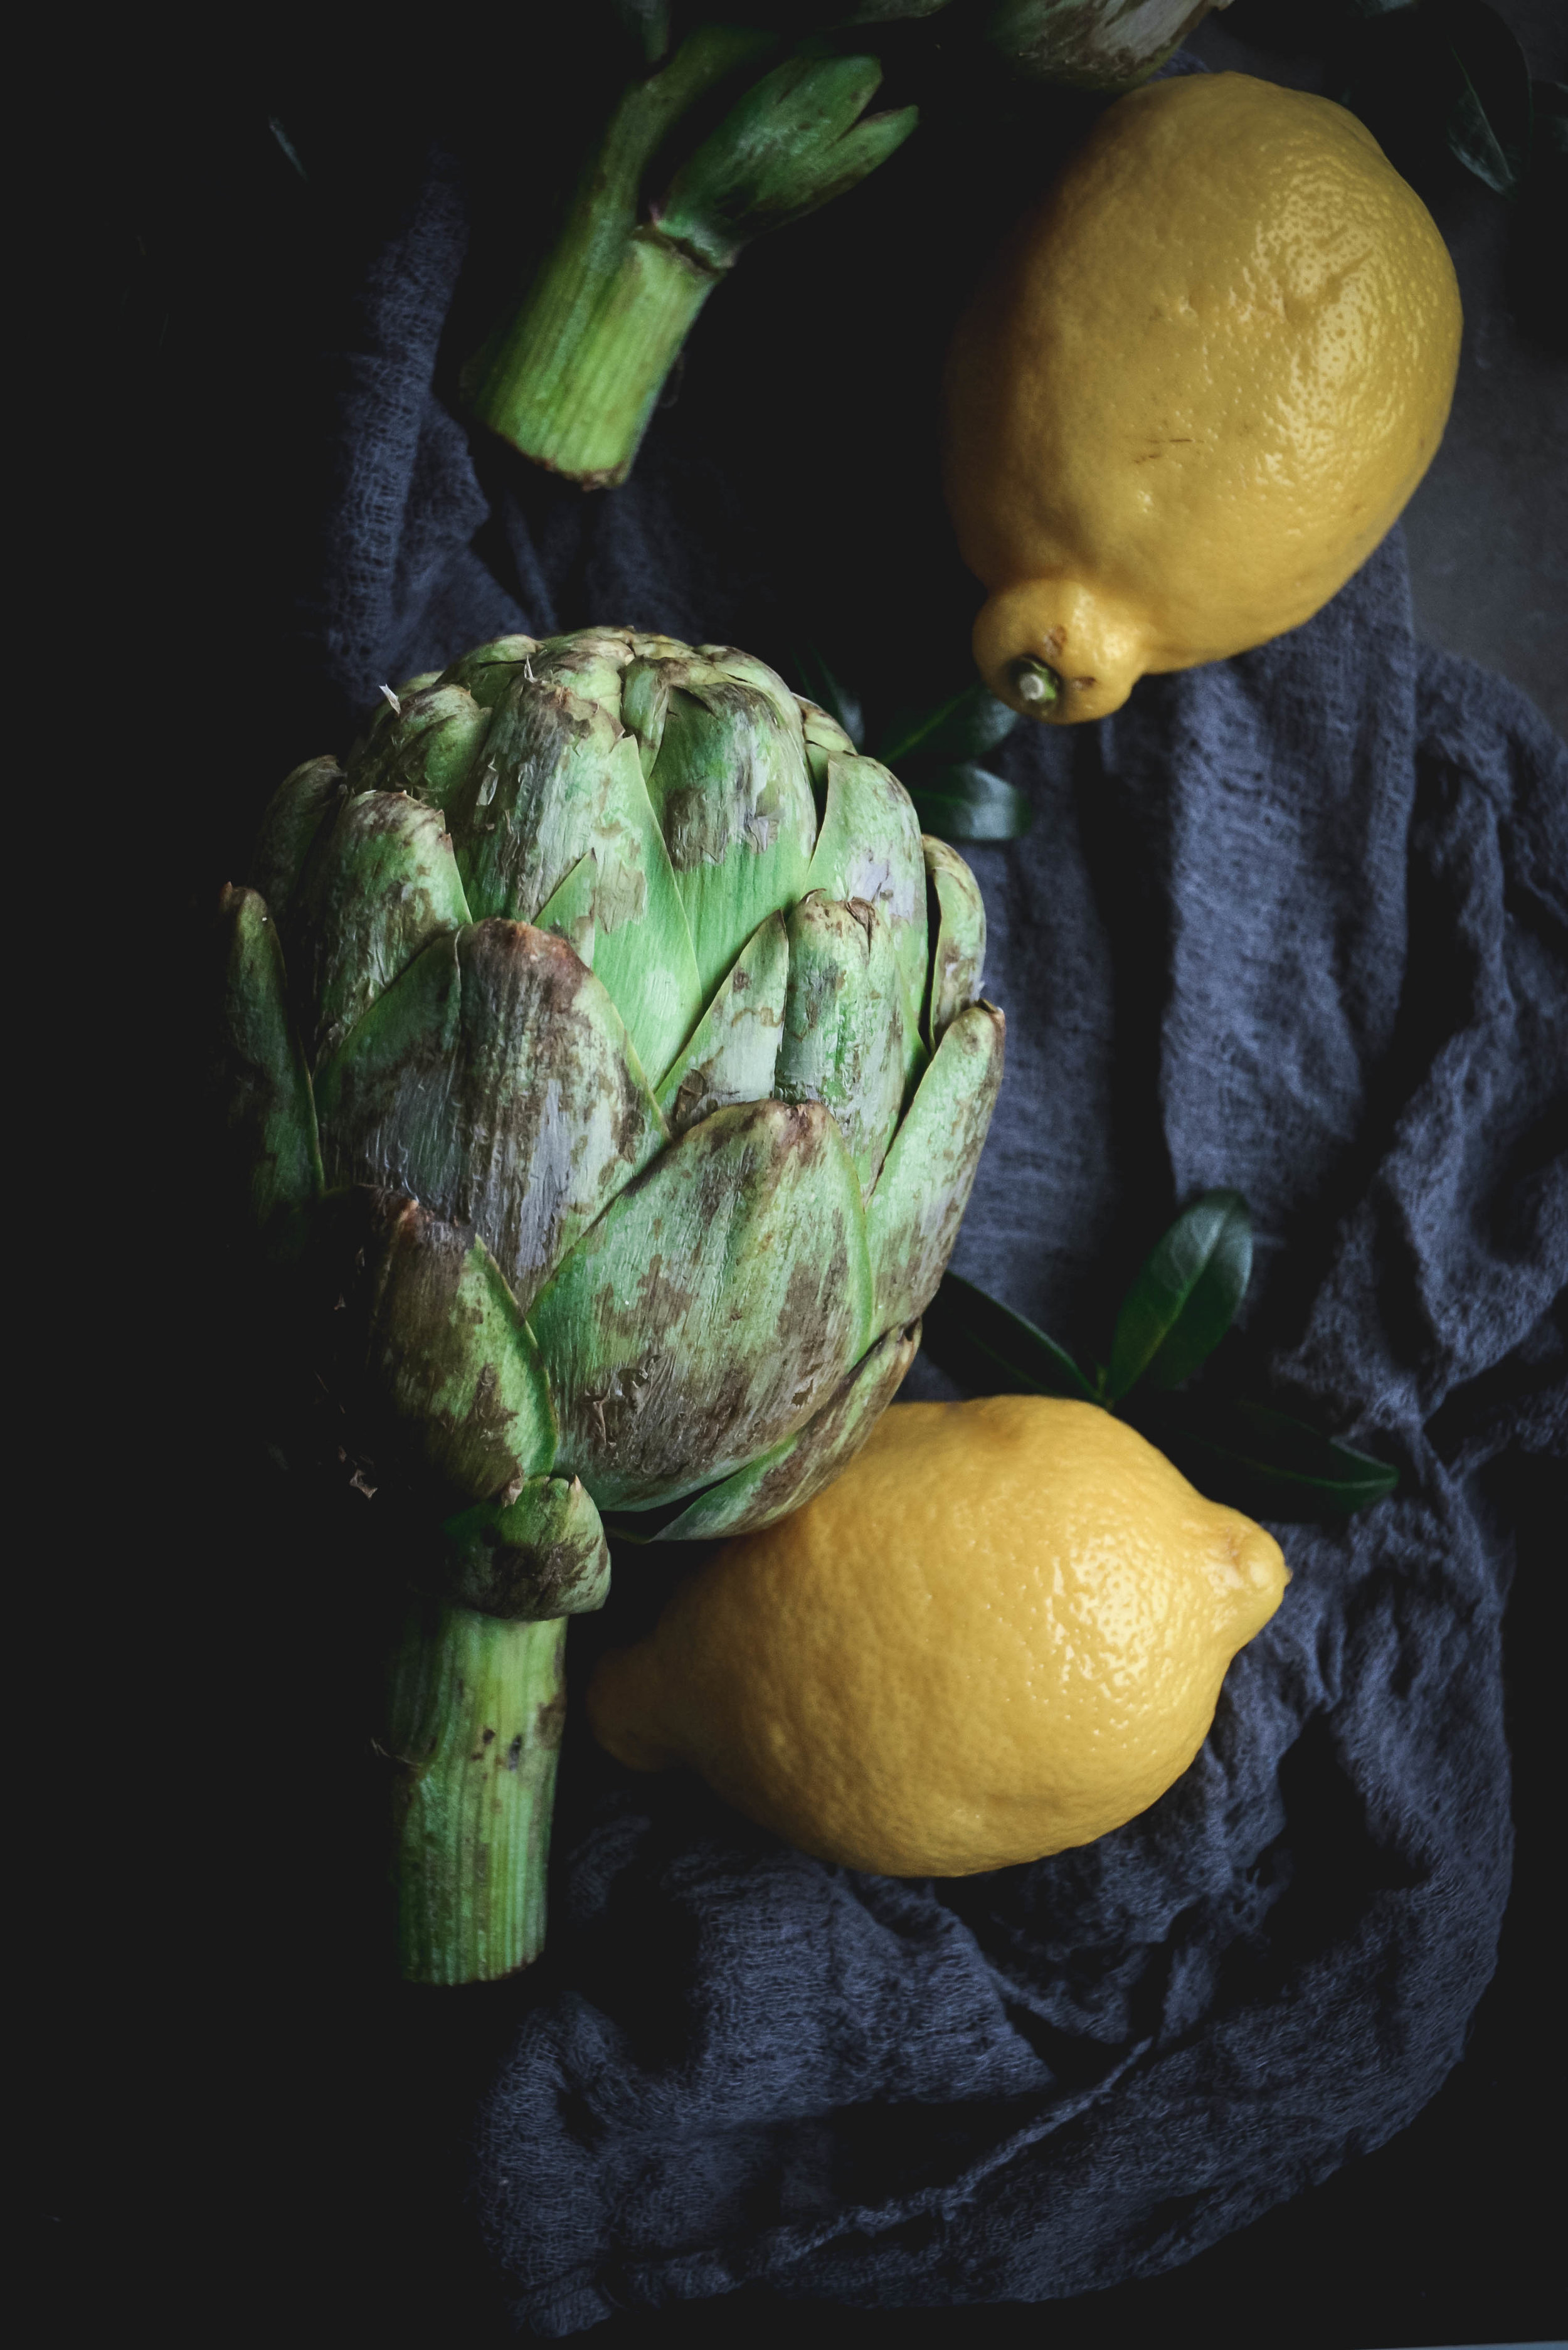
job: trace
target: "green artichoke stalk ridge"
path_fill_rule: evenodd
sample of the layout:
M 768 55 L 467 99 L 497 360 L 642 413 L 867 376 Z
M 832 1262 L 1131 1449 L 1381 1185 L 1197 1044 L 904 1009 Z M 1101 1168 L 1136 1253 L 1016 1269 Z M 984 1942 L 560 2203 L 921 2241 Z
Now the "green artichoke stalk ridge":
M 602 1606 L 609 1581 L 606 1512 L 632 1541 L 709 1539 L 774 1523 L 821 1490 L 862 1444 L 907 1369 L 965 1208 L 1002 1072 L 1003 1017 L 980 996 L 985 916 L 972 875 L 950 846 L 923 837 L 903 785 L 750 655 L 618 628 L 502 639 L 391 692 L 346 763 L 317 758 L 288 775 L 264 816 L 249 886 L 224 889 L 219 918 L 219 1087 L 235 1211 L 332 1332 L 318 1364 L 389 1516 L 417 1530 L 419 1607 L 395 1668 L 388 1748 L 399 1773 L 397 1859 L 403 1968 L 415 1980 L 445 1983 L 512 1972 L 538 1951 L 566 1617 Z

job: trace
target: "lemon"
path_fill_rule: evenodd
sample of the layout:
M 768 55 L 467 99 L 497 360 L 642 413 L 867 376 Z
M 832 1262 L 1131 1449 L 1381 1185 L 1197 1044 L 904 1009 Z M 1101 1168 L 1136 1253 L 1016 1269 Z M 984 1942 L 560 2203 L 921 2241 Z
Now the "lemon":
M 1092 1840 L 1147 1808 L 1188 1768 L 1207 1733 L 1229 1660 L 1276 1610 L 1288 1577 L 1278 1544 L 1241 1513 L 1209 1503 L 1148 1442 L 1104 1410 L 1085 1403 L 1006 1396 L 971 1403 L 892 1406 L 854 1462 L 818 1497 L 778 1525 L 731 1542 L 675 1591 L 650 1638 L 602 1659 L 588 1690 L 588 1716 L 600 1742 L 634 1768 L 689 1762 L 734 1806 L 820 1858 L 888 1875 L 960 1875 L 1032 1859 Z
M 1355 117 L 1331 101 L 1236 74 L 1189 76 L 1137 90 L 1110 107 L 1044 200 L 1017 228 L 956 334 L 947 373 L 946 490 L 962 557 L 991 592 L 974 629 L 974 656 L 987 685 L 1013 708 L 1059 723 L 1097 718 L 1121 706 L 1140 673 L 1177 670 L 1234 654 L 1303 622 L 1336 591 L 1390 527 L 1426 471 L 1444 432 L 1457 369 L 1462 316 L 1454 271 L 1433 220 Z

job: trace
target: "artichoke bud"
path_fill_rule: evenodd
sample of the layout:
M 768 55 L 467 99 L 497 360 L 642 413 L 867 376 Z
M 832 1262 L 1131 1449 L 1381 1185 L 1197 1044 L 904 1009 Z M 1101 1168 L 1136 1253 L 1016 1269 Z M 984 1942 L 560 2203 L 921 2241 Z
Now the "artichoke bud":
M 253 858 L 254 885 L 277 919 L 284 920 L 317 837 L 329 830 L 347 791 L 344 776 L 336 758 L 323 757 L 307 762 L 293 771 L 275 794 L 266 812 Z
M 797 1504 L 865 1436 L 918 1343 L 917 1319 L 950 1252 L 1001 1076 L 1001 1015 L 976 1004 L 984 911 L 961 858 L 922 837 L 903 786 L 753 656 L 621 628 L 495 639 L 382 705 L 341 775 L 330 760 L 296 769 L 267 810 L 256 858 L 283 916 L 283 939 L 254 892 L 234 892 L 223 1008 L 230 1129 L 262 1221 L 350 1194 L 388 1202 L 366 1251 L 359 1379 L 377 1413 L 379 1471 L 393 1462 L 447 1514 L 439 1549 L 448 1597 L 496 1615 L 597 1604 L 603 1507 L 732 1531 Z

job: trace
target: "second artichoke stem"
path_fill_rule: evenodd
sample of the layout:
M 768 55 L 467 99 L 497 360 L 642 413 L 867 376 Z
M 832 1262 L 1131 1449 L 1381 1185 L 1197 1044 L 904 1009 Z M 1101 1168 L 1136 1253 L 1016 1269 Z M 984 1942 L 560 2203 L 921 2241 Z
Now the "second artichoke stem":
M 718 276 L 639 221 L 642 176 L 662 140 L 687 112 L 727 76 L 774 46 L 774 36 L 727 26 L 703 25 L 691 34 L 664 68 L 624 93 L 579 184 L 561 235 L 535 275 L 519 307 L 464 370 L 465 393 L 475 418 L 535 462 L 594 488 L 625 479 L 668 374 Z
M 589 287 L 576 287 L 565 301 L 553 269 L 546 272 L 478 370 L 470 396 L 472 408 L 483 422 L 534 462 L 592 487 L 611 485 L 626 477 L 667 378 L 716 278 L 651 233 L 628 236 L 616 265 Z
M 405 1980 L 447 1985 L 501 1978 L 528 1965 L 544 1948 L 549 1830 L 565 1705 L 563 1669 L 566 1621 L 514 1622 L 449 1606 L 426 1605 L 411 1614 L 390 1675 L 390 1746 L 400 1771 L 395 1814 L 400 1956 Z

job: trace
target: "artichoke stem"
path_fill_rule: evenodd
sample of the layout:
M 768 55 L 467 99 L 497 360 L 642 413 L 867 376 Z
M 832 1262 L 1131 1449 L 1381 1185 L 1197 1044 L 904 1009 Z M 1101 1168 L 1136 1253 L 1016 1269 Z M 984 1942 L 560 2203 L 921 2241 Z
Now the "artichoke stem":
M 544 1947 L 549 1830 L 565 1706 L 563 1673 L 566 1619 L 523 1623 L 432 1603 L 413 1611 L 392 1668 L 389 1728 L 399 1779 L 394 1805 L 400 1951 L 402 1974 L 410 1981 L 449 1985 L 500 1978 L 529 1965 Z
M 772 36 L 711 25 L 695 31 L 661 71 L 625 91 L 582 177 L 563 230 L 534 275 L 518 310 L 498 328 L 464 371 L 463 389 L 473 416 L 531 460 L 591 488 L 625 480 L 671 366 L 719 274 L 639 220 L 644 173 L 670 130 L 717 82 L 772 46 Z

